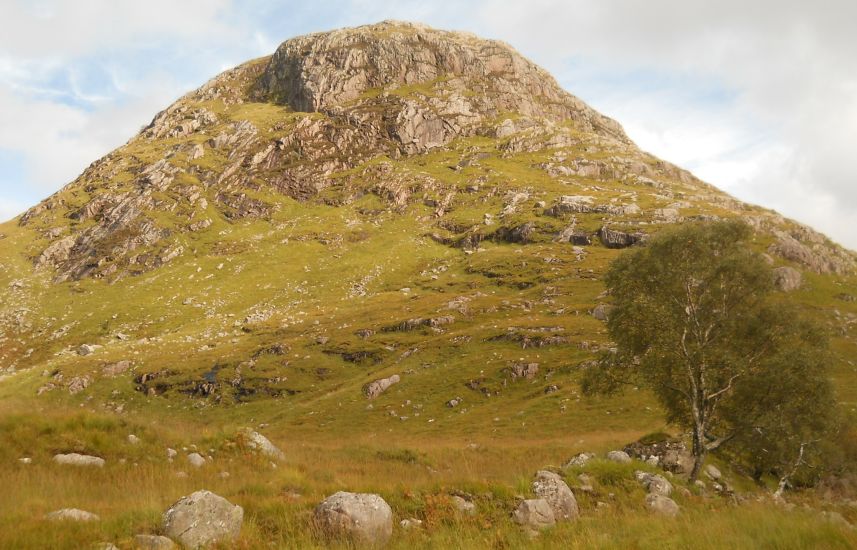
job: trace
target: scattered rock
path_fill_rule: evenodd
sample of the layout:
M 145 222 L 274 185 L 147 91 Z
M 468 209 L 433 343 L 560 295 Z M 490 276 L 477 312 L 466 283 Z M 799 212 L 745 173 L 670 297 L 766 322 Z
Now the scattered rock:
M 206 462 L 204 458 L 198 453 L 192 453 L 187 456 L 188 462 L 193 466 L 197 468 L 204 466 Z
M 562 477 L 555 473 L 546 470 L 542 470 L 536 473 L 536 480 L 533 482 L 532 487 L 535 495 L 547 501 L 551 508 L 556 521 L 564 521 L 577 519 L 579 516 L 579 508 L 577 502 L 573 493 Z
M 673 488 L 672 484 L 665 478 L 663 476 L 641 471 L 635 471 L 635 477 L 646 489 L 651 494 L 657 494 L 665 496 L 669 496 L 672 492 Z
M 476 512 L 476 507 L 474 503 L 458 495 L 453 495 L 450 499 L 453 505 L 459 512 L 471 515 Z
M 170 550 L 176 548 L 175 543 L 169 538 L 163 536 L 142 534 L 134 536 L 134 541 L 135 547 L 141 550 Z
M 247 447 L 256 451 L 270 458 L 277 460 L 285 460 L 285 454 L 263 435 L 249 428 L 245 428 L 240 433 L 243 443 Z
M 454 408 L 460 405 L 463 400 L 461 397 L 456 397 L 446 402 L 446 407 L 450 408 Z
M 79 376 L 71 378 L 68 382 L 67 387 L 69 394 L 74 395 L 82 391 L 87 388 L 90 383 L 90 378 L 87 376 Z
M 630 456 L 647 462 L 653 457 L 658 457 L 658 466 L 666 471 L 679 474 L 691 472 L 693 464 L 693 459 L 682 440 L 666 436 L 661 439 L 638 441 L 625 446 L 623 450 Z
M 90 355 L 102 347 L 99 345 L 82 344 L 77 350 L 78 355 L 82 356 L 86 356 Z
M 21 464 L 27 465 L 32 464 L 32 458 L 28 457 L 23 457 L 18 459 L 18 462 Z
M 171 448 L 167 448 L 166 452 L 168 460 L 173 460 L 177 455 L 178 454 L 176 450 Z
M 680 510 L 678 506 L 670 497 L 655 493 L 649 493 L 644 500 L 647 508 L 654 513 L 672 517 L 676 516 Z
M 512 514 L 513 520 L 520 525 L 526 528 L 538 531 L 548 528 L 555 525 L 556 521 L 553 510 L 548 502 L 543 498 L 523 500 Z
M 716 481 L 721 480 L 722 474 L 718 468 L 712 464 L 708 464 L 705 468 L 705 472 L 708 477 L 712 480 Z
M 140 438 L 133 434 L 129 434 L 127 437 L 128 444 L 129 443 L 133 445 L 137 445 L 141 442 Z
M 364 391 L 367 398 L 372 399 L 377 397 L 387 390 L 391 386 L 400 382 L 400 377 L 397 373 L 389 377 L 377 380 L 365 386 Z
M 46 515 L 45 518 L 52 521 L 68 521 L 89 522 L 101 520 L 98 515 L 79 509 L 67 508 L 51 512 Z
M 606 458 L 611 461 L 625 464 L 630 463 L 632 460 L 630 456 L 626 452 L 622 451 L 614 451 L 607 452 Z
M 243 520 L 243 512 L 242 508 L 211 492 L 203 490 L 181 498 L 164 513 L 163 520 L 164 534 L 189 548 L 197 548 L 215 544 L 232 542 L 239 536 Z
M 84 455 L 76 453 L 69 453 L 67 454 L 58 454 L 53 457 L 54 462 L 59 464 L 79 466 L 86 466 L 103 467 L 105 464 L 105 460 L 99 457 Z
M 407 518 L 409 519 L 404 519 L 400 521 L 400 527 L 403 529 L 408 530 L 421 527 L 423 523 L 421 520 L 413 518 Z
M 345 492 L 338 492 L 319 503 L 314 512 L 314 520 L 317 526 L 329 536 L 349 539 L 359 543 L 364 543 L 372 545 L 383 545 L 389 540 L 392 534 L 392 510 L 383 498 L 375 494 L 360 494 Z

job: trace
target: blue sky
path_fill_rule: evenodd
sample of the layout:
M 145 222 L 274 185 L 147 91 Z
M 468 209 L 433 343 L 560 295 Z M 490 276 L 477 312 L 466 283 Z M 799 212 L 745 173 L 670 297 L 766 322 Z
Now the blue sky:
M 199 0 L 133 2 L 126 0 L 4 0 L 0 8 L 0 219 L 11 218 L 75 178 L 91 162 L 124 142 L 173 100 L 223 70 L 248 59 L 272 53 L 280 42 L 295 35 L 393 18 L 420 21 L 436 27 L 471 31 L 486 37 L 502 39 L 553 73 L 565 88 L 624 125 L 630 136 L 644 149 L 694 171 L 697 175 L 742 199 L 769 207 L 821 230 L 857 250 L 857 164 L 852 160 L 857 129 L 857 35 L 850 26 L 857 20 L 857 3 L 848 0 L 811 4 L 790 0 L 735 1 L 619 0 L 517 0 L 419 1 L 377 2 L 349 0 L 326 2 Z

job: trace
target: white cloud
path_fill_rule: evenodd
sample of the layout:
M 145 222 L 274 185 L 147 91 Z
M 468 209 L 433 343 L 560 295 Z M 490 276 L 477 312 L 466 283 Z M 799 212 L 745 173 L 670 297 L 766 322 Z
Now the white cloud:
M 57 57 L 67 58 L 87 54 L 97 49 L 165 37 L 176 39 L 190 39 L 218 35 L 227 41 L 236 31 L 226 23 L 224 17 L 233 3 L 228 0 L 148 0 L 144 2 L 121 0 L 8 0 L 0 4 L 0 21 L 4 22 L 0 36 L 0 51 L 20 58 Z
M 794 0 L 723 1 L 715 2 L 607 0 L 595 3 L 578 0 L 532 0 L 526 4 L 510 0 L 483 1 L 478 16 L 481 24 L 549 66 L 561 67 L 561 61 L 574 57 L 619 73 L 648 71 L 651 75 L 683 75 L 688 79 L 711 80 L 736 93 L 726 108 L 713 109 L 705 98 L 675 110 L 675 87 L 644 92 L 642 98 L 616 91 L 609 97 L 586 98 L 628 127 L 630 136 L 655 154 L 695 170 L 698 175 L 746 200 L 766 205 L 827 232 L 850 247 L 857 249 L 857 164 L 851 160 L 857 137 L 857 39 L 852 27 L 857 18 L 857 3 L 847 0 L 813 3 Z M 574 94 L 574 82 L 567 85 Z

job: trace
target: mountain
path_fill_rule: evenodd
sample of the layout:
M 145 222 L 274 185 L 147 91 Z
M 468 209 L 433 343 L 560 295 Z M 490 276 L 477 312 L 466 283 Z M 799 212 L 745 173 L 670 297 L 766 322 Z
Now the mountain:
M 766 209 L 740 202 L 680 168 L 640 150 L 617 123 L 563 90 L 550 75 L 503 43 L 408 23 L 384 23 L 288 39 L 274 54 L 226 71 L 165 109 L 126 144 L 90 165 L 75 181 L 0 229 L 0 397 L 22 426 L 40 425 L 28 414 L 35 409 L 50 417 L 81 409 L 113 426 L 140 425 L 167 441 L 190 444 L 196 432 L 212 439 L 238 425 L 264 423 L 275 436 L 321 447 L 375 445 L 424 449 L 461 440 L 515 450 L 517 466 L 525 456 L 609 446 L 663 428 L 662 416 L 649 395 L 593 399 L 580 396 L 578 374 L 606 345 L 603 273 L 612 258 L 666 226 L 697 220 L 742 218 L 756 229 L 754 244 L 776 266 L 779 286 L 833 328 L 837 383 L 843 403 L 857 400 L 853 359 L 857 352 L 857 256 L 816 232 Z M 2 456 L 51 452 L 70 442 L 23 437 Z M 78 435 L 76 446 L 122 455 L 96 436 Z M 186 426 L 191 435 L 169 431 L 172 425 Z

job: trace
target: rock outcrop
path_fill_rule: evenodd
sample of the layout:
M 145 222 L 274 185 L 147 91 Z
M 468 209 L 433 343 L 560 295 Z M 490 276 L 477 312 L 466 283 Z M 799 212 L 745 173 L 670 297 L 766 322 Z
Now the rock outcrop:
M 364 392 L 367 398 L 374 399 L 391 387 L 391 386 L 400 382 L 400 377 L 397 373 L 389 377 L 380 379 L 366 385 L 364 389 Z
M 802 274 L 797 270 L 791 267 L 784 266 L 773 269 L 775 287 L 776 286 L 780 291 L 789 292 L 799 289 L 802 283 Z

